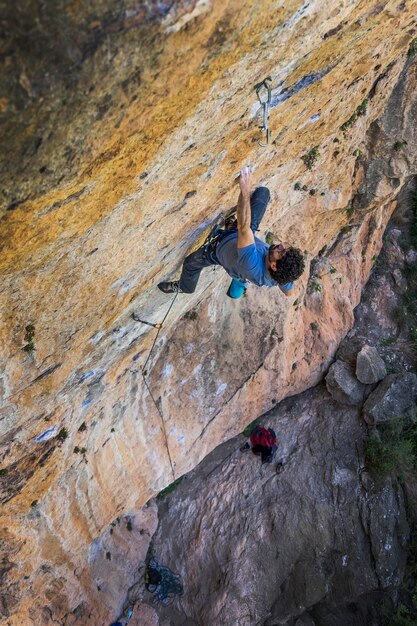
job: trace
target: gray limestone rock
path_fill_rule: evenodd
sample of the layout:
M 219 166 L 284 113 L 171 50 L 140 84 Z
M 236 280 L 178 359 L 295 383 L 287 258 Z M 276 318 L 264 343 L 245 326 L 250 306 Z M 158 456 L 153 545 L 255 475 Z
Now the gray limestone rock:
M 417 259 L 417 251 L 413 249 L 411 249 L 407 252 L 406 256 L 406 260 L 407 264 L 411 264 L 416 263 Z
M 275 464 L 261 466 L 259 458 L 251 453 L 243 454 L 238 450 L 243 438 L 227 442 L 212 452 L 175 490 L 157 502 L 159 526 L 151 541 L 157 559 L 179 575 L 186 591 L 182 597 L 166 608 L 155 605 L 161 625 L 184 626 L 253 626 L 258 623 L 267 626 L 312 626 L 319 623 L 331 626 L 367 625 L 365 607 L 361 619 L 348 607 L 353 598 L 363 598 L 382 588 L 395 587 L 402 579 L 406 557 L 405 544 L 408 534 L 403 493 L 400 485 L 391 478 L 383 479 L 367 493 L 363 486 L 361 468 L 363 461 L 361 452 L 363 432 L 356 407 L 339 405 L 320 386 L 281 403 L 265 417 L 261 424 L 274 428 L 279 440 L 277 459 L 284 462 L 284 469 L 277 475 Z
M 392 271 L 392 275 L 396 285 L 400 292 L 400 293 L 404 293 L 406 291 L 407 287 L 407 280 L 399 268 L 396 269 Z
M 361 383 L 368 384 L 372 384 L 378 382 L 386 377 L 387 373 L 385 365 L 376 348 L 368 345 L 364 345 L 357 356 L 356 371 L 356 376 Z
M 363 414 L 366 421 L 370 424 L 376 424 L 388 421 L 393 418 L 399 417 L 405 413 L 417 400 L 417 377 L 414 373 L 406 372 L 408 373 L 393 374 L 386 377 L 371 394 L 366 401 L 363 408 Z
M 377 494 L 375 499 L 372 490 L 368 495 L 368 527 L 375 563 L 375 569 L 381 589 L 389 589 L 398 584 L 398 575 L 406 566 L 406 547 L 409 534 L 409 527 L 404 514 L 405 506 L 404 494 L 397 482 L 388 477 L 385 480 L 385 485 Z M 392 513 L 398 509 L 398 502 L 402 512 L 397 519 Z
M 347 405 L 353 405 L 361 403 L 363 400 L 365 390 L 365 386 L 357 380 L 353 373 L 352 368 L 346 363 L 338 359 L 336 362 L 332 364 L 326 377 L 326 386 L 328 391 L 337 402 Z
M 295 622 L 294 626 L 315 626 L 315 622 L 311 617 L 307 615 L 304 615 L 299 618 Z

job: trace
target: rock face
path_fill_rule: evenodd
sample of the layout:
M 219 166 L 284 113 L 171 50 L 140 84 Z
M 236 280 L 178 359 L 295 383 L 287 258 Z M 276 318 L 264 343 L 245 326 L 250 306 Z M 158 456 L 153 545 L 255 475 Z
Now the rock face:
M 371 424 L 378 424 L 401 416 L 416 403 L 417 397 L 417 376 L 412 373 L 402 373 L 387 376 L 378 386 L 374 392 L 369 396 L 364 405 L 363 410 L 364 416 L 367 422 Z
M 365 391 L 365 386 L 356 379 L 350 366 L 346 363 L 338 359 L 330 368 L 326 378 L 326 388 L 335 400 L 342 404 L 351 405 L 355 405 L 359 403 L 363 400 Z
M 284 398 L 319 382 L 349 326 L 399 193 L 416 170 L 416 62 L 408 50 L 415 33 L 413 3 L 386 2 L 311 3 L 268 0 L 260 4 L 198 0 L 133 4 L 100 0 L 94 3 L 24 3 L 5 12 L 2 22 L 7 38 L 1 39 L 4 83 L 0 85 L 0 124 L 6 147 L 1 154 L 2 174 L 0 376 L 2 543 L 4 599 L 1 610 L 11 625 L 85 622 L 91 611 L 98 623 L 109 616 L 86 558 L 101 533 L 118 517 L 140 508 L 151 496 L 195 465 L 214 447 L 240 432 L 243 426 Z M 273 198 L 263 227 L 306 251 L 308 268 L 291 298 L 253 287 L 240 302 L 225 298 L 228 278 L 221 270 L 206 272 L 194 297 L 178 296 L 148 360 L 157 329 L 132 319 L 133 311 L 145 322 L 160 323 L 172 301 L 155 289 L 158 281 L 175 275 L 186 252 L 201 241 L 218 215 L 236 205 L 237 193 L 232 183 L 241 166 L 250 161 L 258 165 L 257 183 L 266 183 Z M 252 87 L 269 74 L 273 78 L 270 116 L 271 142 L 267 148 L 259 147 L 262 108 Z M 80 606 L 91 607 L 82 618 Z
M 381 381 L 387 374 L 386 366 L 375 347 L 368 346 L 364 345 L 358 354 L 356 365 L 356 376 L 360 382 L 367 384 L 371 384 Z M 399 268 L 397 271 L 400 272 Z
M 315 389 L 286 400 L 262 418 L 261 424 L 274 427 L 278 436 L 278 451 L 274 464 L 261 466 L 260 459 L 247 452 L 243 454 L 238 450 L 244 440 L 241 436 L 219 447 L 165 496 L 151 504 L 158 507 L 158 528 L 149 546 L 157 560 L 180 576 L 184 587 L 184 596 L 173 598 L 168 610 L 156 602 L 143 585 L 144 561 L 138 563 L 136 580 L 129 591 L 126 607 L 135 604 L 134 617 L 152 626 L 212 624 L 252 624 L 296 626 L 366 626 L 383 623 L 379 609 L 398 584 L 404 567 L 407 532 L 403 492 L 395 478 L 382 478 L 379 468 L 371 465 L 364 451 L 367 428 L 361 417 L 361 406 L 340 405 L 320 383 Z M 391 306 L 403 305 L 403 289 L 394 278 L 393 271 L 402 267 L 407 251 L 391 256 L 396 229 L 390 223 L 382 253 L 355 313 L 355 323 L 337 351 L 336 365 L 344 358 L 353 362 L 370 337 L 379 337 L 377 350 L 397 373 L 394 378 L 413 384 L 413 377 L 406 371 L 415 366 L 415 355 L 404 347 L 408 341 L 408 317 L 395 315 L 396 326 L 390 326 L 391 309 L 384 307 L 388 292 Z M 404 397 L 403 387 L 391 385 L 391 401 L 400 404 Z M 414 283 L 406 279 L 409 273 L 402 272 L 408 291 Z M 388 342 L 384 333 L 388 327 L 395 337 Z M 414 483 L 405 481 L 405 488 L 414 491 Z M 407 245 L 407 231 L 401 233 L 405 249 Z M 397 223 L 404 222 L 404 215 L 398 214 Z

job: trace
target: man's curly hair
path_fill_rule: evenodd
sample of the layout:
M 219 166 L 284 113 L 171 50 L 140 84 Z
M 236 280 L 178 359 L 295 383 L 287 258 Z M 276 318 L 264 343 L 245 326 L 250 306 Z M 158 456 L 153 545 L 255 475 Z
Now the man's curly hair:
M 305 266 L 304 259 L 299 249 L 290 247 L 286 252 L 285 255 L 281 260 L 277 262 L 277 267 L 276 272 L 270 269 L 269 271 L 273 279 L 277 281 L 280 284 L 284 284 L 295 280 L 299 278 L 303 272 Z

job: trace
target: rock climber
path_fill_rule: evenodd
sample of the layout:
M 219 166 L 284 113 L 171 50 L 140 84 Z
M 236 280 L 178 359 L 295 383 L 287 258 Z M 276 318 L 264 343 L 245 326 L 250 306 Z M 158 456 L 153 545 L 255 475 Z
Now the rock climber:
M 285 295 L 289 295 L 296 279 L 300 277 L 304 269 L 304 259 L 299 249 L 281 243 L 269 246 L 253 235 L 258 230 L 270 199 L 270 193 L 267 187 L 259 186 L 251 193 L 251 189 L 253 169 L 246 165 L 241 171 L 239 176 L 240 192 L 237 208 L 236 220 L 232 226 L 224 230 L 211 242 L 199 248 L 185 259 L 179 281 L 164 282 L 158 283 L 158 288 L 165 293 L 183 293 L 190 294 L 195 291 L 202 269 L 211 265 L 221 265 L 233 279 L 227 294 L 233 298 L 238 298 L 244 293 L 247 282 L 269 287 L 278 286 Z
M 251 449 L 254 455 L 261 456 L 262 464 L 271 463 L 277 450 L 277 440 L 275 432 L 271 427 L 267 429 L 259 425 L 256 425 L 251 432 L 249 437 L 249 441 L 240 448 L 241 452 Z M 277 470 L 282 468 L 282 463 L 280 461 Z

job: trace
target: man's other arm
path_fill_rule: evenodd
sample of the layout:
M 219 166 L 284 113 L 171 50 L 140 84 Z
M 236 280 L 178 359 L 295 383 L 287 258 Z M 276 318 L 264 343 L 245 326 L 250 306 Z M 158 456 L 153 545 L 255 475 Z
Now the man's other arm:
M 239 179 L 240 189 L 237 212 L 238 236 L 238 248 L 243 248 L 251 245 L 255 243 L 253 232 L 250 227 L 251 221 L 251 215 L 250 196 L 252 176 L 252 168 L 245 166 L 241 171 Z
M 292 281 L 289 282 L 284 284 L 285 285 L 279 285 L 278 283 L 278 286 L 282 293 L 287 296 L 290 296 L 294 294 L 294 282 Z

